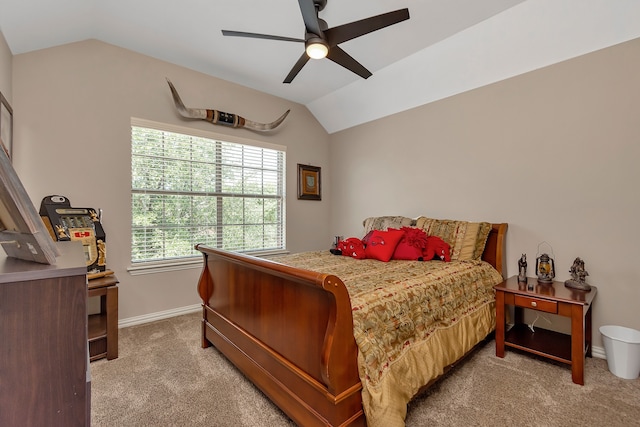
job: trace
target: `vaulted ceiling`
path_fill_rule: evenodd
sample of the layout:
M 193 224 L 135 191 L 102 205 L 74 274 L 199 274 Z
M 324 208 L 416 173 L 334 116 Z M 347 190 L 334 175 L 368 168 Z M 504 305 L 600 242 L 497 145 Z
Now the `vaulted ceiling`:
M 343 49 L 374 74 L 366 80 L 326 59 L 310 60 L 290 84 L 281 83 L 304 50 L 304 44 L 252 38 L 223 37 L 221 29 L 304 38 L 304 24 L 297 0 L 170 1 L 164 0 L 113 0 L 102 2 L 87 0 L 3 0 L 0 6 L 0 29 L 14 55 L 86 39 L 97 39 L 306 105 L 327 131 L 331 133 L 628 40 L 640 37 L 640 0 L 329 0 L 320 17 L 332 27 L 402 8 L 409 8 L 410 19 L 341 44 Z

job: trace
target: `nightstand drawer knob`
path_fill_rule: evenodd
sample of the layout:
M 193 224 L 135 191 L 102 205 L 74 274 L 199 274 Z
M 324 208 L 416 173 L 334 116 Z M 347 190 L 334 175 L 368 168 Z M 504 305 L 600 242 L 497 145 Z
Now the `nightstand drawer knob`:
M 537 302 L 533 301 L 531 303 L 532 308 L 533 307 L 537 307 Z

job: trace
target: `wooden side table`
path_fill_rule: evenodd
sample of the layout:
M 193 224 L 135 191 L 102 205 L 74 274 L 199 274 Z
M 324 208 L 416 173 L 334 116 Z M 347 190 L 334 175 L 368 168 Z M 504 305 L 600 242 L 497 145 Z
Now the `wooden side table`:
M 496 294 L 496 356 L 504 358 L 505 346 L 515 348 L 564 363 L 570 364 L 572 371 L 572 379 L 574 383 L 584 385 L 584 364 L 586 355 L 591 357 L 592 331 L 592 304 L 598 289 L 592 285 L 590 292 L 565 287 L 563 282 L 554 282 L 550 284 L 541 284 L 534 278 L 529 278 L 527 283 L 519 283 L 515 275 L 494 287 Z M 523 322 L 523 312 L 524 308 L 571 318 L 571 331 L 570 335 L 548 330 L 534 326 L 535 333 Z M 515 306 L 514 326 L 507 331 L 505 325 L 505 312 L 507 306 Z
M 103 277 L 92 279 L 88 281 L 88 297 L 100 297 L 100 313 L 89 315 L 88 320 L 88 335 L 90 359 L 92 361 L 105 357 L 110 360 L 118 357 L 118 279 L 113 275 L 109 275 Z

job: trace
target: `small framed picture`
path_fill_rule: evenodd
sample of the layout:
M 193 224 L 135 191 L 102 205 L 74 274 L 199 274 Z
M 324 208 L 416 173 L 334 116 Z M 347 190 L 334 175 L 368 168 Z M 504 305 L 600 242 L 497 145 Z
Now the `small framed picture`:
M 3 146 L 2 147 L 10 160 L 12 156 L 13 134 L 13 111 L 6 98 L 0 92 L 0 140 Z
M 321 200 L 321 168 L 314 166 L 298 164 L 298 199 L 307 200 Z

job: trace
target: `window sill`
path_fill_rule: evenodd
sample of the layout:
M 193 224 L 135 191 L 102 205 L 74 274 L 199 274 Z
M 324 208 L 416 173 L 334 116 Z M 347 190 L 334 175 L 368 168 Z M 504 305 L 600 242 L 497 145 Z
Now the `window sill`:
M 133 276 L 148 274 L 161 273 L 175 271 L 198 268 L 201 269 L 203 261 L 202 257 L 197 257 L 176 261 L 161 262 L 151 263 L 142 263 L 130 266 L 126 270 Z
M 130 266 L 127 269 L 130 275 L 135 276 L 139 275 L 160 273 L 191 269 L 202 269 L 203 258 L 201 257 L 186 258 L 181 260 L 155 262 L 153 263 L 142 263 Z M 284 250 L 279 250 L 277 251 L 268 251 L 245 253 L 248 255 L 267 259 L 274 256 L 289 254 L 291 252 Z

